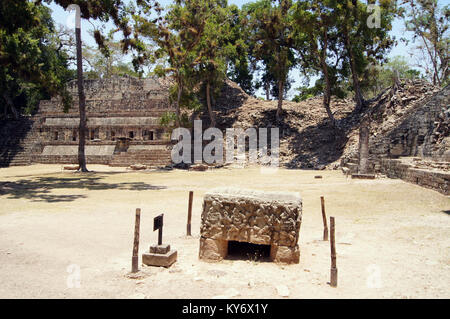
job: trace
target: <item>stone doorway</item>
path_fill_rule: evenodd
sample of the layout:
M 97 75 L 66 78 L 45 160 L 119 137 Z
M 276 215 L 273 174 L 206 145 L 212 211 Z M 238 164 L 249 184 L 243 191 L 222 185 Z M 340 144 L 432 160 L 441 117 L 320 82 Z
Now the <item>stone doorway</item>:
M 264 262 L 271 261 L 270 257 L 271 245 L 255 244 L 246 242 L 232 241 L 228 241 L 227 254 L 224 259 L 233 260 L 249 260 L 253 261 Z

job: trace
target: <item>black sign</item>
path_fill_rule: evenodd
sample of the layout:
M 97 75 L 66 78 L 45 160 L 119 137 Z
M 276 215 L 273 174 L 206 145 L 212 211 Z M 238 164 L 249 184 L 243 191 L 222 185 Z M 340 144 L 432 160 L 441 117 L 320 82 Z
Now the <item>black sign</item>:
M 162 229 L 163 225 L 163 218 L 164 214 L 162 214 L 154 218 L 154 231 L 159 230 L 157 229 Z

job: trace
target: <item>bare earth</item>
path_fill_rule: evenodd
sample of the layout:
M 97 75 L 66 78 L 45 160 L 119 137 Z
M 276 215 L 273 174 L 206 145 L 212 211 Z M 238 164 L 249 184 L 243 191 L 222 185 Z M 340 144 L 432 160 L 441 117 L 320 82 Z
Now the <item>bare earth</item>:
M 287 287 L 289 298 L 450 298 L 450 199 L 436 192 L 397 180 L 381 179 L 366 181 L 346 179 L 339 171 L 309 171 L 280 169 L 276 174 L 267 174 L 258 168 L 213 170 L 205 172 L 171 171 L 128 172 L 124 169 L 95 165 L 88 167 L 96 172 L 85 175 L 63 171 L 59 165 L 36 165 L 29 167 L 14 167 L 0 170 L 0 298 L 278 298 Z M 218 263 L 207 263 L 198 260 L 200 218 L 203 193 L 218 186 L 231 186 L 264 190 L 299 191 L 303 199 L 303 217 L 299 243 L 301 251 L 300 264 L 287 265 L 241 260 L 228 260 Z M 130 270 L 135 209 L 142 208 L 140 254 L 158 239 L 152 229 L 153 216 L 165 213 L 163 241 L 178 250 L 178 261 L 170 269 L 143 266 L 140 279 L 130 279 L 127 275 Z M 320 195 L 325 195 L 327 214 L 336 217 L 337 262 L 339 274 L 338 288 L 329 287 L 330 243 L 322 241 L 322 220 L 320 210 Z M 188 190 L 194 190 L 193 237 L 186 237 Z M 77 288 L 77 268 L 80 280 Z M 313 179 L 320 174 L 324 179 Z

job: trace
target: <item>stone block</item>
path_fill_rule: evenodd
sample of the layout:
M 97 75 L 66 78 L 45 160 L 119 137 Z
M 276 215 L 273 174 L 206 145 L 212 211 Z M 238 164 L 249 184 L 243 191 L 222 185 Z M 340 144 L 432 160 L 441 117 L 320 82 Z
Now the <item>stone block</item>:
M 267 192 L 229 188 L 219 188 L 205 194 L 202 214 L 200 248 L 199 256 L 201 259 L 220 260 L 227 256 L 227 241 L 240 241 L 254 244 L 297 248 L 302 212 L 302 201 L 299 193 L 281 192 Z M 296 260 L 296 257 L 288 257 L 292 260 Z M 286 258 L 275 258 L 278 261 Z
M 375 175 L 373 174 L 353 174 L 351 175 L 352 179 L 375 179 Z
M 192 165 L 189 170 L 196 171 L 205 171 L 209 169 L 208 165 L 202 164 L 195 164 L 197 165 Z
M 132 170 L 138 171 L 139 170 L 146 170 L 147 168 L 147 166 L 142 164 L 133 164 L 135 165 L 130 165 L 129 169 L 130 168 Z
M 270 253 L 270 257 L 272 261 L 280 263 L 285 263 L 290 264 L 295 263 L 299 263 L 300 255 L 300 251 L 298 245 L 294 247 L 290 247 L 273 245 L 271 247 Z
M 214 261 L 219 261 L 223 259 L 227 256 L 228 252 L 228 241 L 224 240 L 217 239 L 213 239 L 201 237 L 200 239 L 200 243 L 199 258 L 202 259 Z
M 154 245 L 150 246 L 150 253 L 161 254 L 165 254 L 169 252 L 170 250 L 170 245 L 166 244 L 167 245 Z
M 68 166 L 64 166 L 64 170 L 79 170 L 79 165 L 70 165 Z
M 147 253 L 143 253 L 142 258 L 142 263 L 149 266 L 168 267 L 169 267 L 174 263 L 176 262 L 177 258 L 177 250 L 172 250 L 174 251 L 170 251 L 165 254 Z

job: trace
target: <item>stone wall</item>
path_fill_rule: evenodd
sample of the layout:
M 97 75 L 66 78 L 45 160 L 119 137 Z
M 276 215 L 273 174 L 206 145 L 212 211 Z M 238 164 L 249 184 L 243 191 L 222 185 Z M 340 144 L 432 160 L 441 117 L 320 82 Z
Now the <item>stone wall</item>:
M 86 156 L 87 164 L 112 164 L 126 166 L 133 164 L 144 164 L 151 167 L 165 166 L 171 163 L 170 159 L 167 155 L 167 150 L 172 144 L 168 130 L 160 125 L 160 118 L 165 113 L 174 111 L 169 101 L 168 84 L 158 78 L 139 79 L 131 77 L 115 77 L 108 79 L 84 80 L 87 107 Z M 34 163 L 62 164 L 77 163 L 77 152 L 79 140 L 78 131 L 79 121 L 77 87 L 76 81 L 72 81 L 67 85 L 73 99 L 73 104 L 67 113 L 63 113 L 63 107 L 59 98 L 41 101 L 38 113 L 30 119 L 32 127 L 21 143 L 27 145 L 28 157 L 27 164 Z M 119 138 L 126 138 L 130 140 L 129 144 L 134 151 L 129 157 L 113 151 Z
M 401 165 L 390 165 L 386 163 L 396 163 L 388 161 L 383 162 L 384 159 L 391 159 L 407 157 L 416 157 L 435 161 L 450 162 L 450 85 L 439 91 L 428 92 L 425 97 L 406 111 L 402 109 L 403 102 L 411 98 L 415 91 L 420 91 L 420 83 L 414 83 L 410 86 L 402 89 L 402 93 L 386 99 L 396 106 L 383 111 L 379 110 L 370 116 L 377 116 L 372 123 L 378 126 L 370 130 L 369 149 L 369 154 L 366 162 L 368 173 L 382 173 L 394 178 L 400 178 L 413 181 L 417 175 L 426 176 L 425 180 L 432 180 L 434 184 L 434 178 L 424 173 L 418 173 L 414 172 L 405 174 Z M 351 153 L 341 158 L 341 166 L 345 174 L 359 173 L 359 155 L 357 149 Z M 398 118 L 394 121 L 387 115 L 398 114 Z M 383 114 L 389 117 L 383 118 L 380 125 L 380 118 Z M 437 190 L 440 187 L 430 187 Z M 399 173 L 394 172 L 398 167 Z
M 266 192 L 225 188 L 219 188 L 205 194 L 201 222 L 200 258 L 209 259 L 223 259 L 226 255 L 226 246 L 229 241 L 238 241 L 271 246 L 271 258 L 275 261 L 291 263 L 292 262 L 298 263 L 299 257 L 298 241 L 302 215 L 302 202 L 300 196 L 296 193 Z
M 98 113 L 131 112 L 135 111 L 140 112 L 145 112 L 151 110 L 162 110 L 170 108 L 168 93 L 168 85 L 161 80 L 155 78 L 139 79 L 131 77 L 115 77 L 108 79 L 84 80 L 85 93 L 86 97 L 86 111 L 90 113 Z M 56 97 L 50 100 L 41 101 L 39 109 L 40 113 L 62 113 L 63 107 L 60 99 Z M 69 108 L 69 113 L 78 113 L 78 108 L 77 81 L 71 81 L 68 85 L 68 89 L 73 98 L 73 107 Z
M 417 185 L 435 190 L 445 195 L 450 195 L 449 184 L 450 186 L 450 172 L 442 171 L 434 171 L 430 169 L 425 169 L 415 168 L 412 159 L 381 159 L 381 172 L 390 178 L 398 178 Z
M 392 130 L 380 136 L 373 136 L 370 140 L 370 153 L 376 158 L 408 156 L 431 157 L 442 160 L 450 161 L 449 125 L 450 121 L 450 86 L 448 86 L 440 92 L 434 95 L 429 101 L 422 105 L 418 105 L 415 109 L 409 111 Z

